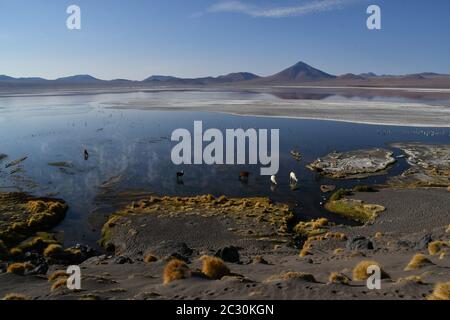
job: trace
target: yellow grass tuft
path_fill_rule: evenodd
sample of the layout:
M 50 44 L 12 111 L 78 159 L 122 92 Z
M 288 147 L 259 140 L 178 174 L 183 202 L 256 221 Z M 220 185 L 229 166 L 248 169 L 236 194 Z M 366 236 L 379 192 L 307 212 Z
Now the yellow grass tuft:
M 409 277 L 399 278 L 396 282 L 397 284 L 409 282 L 412 282 L 418 284 L 423 284 L 423 281 L 421 277 L 419 276 L 407 276 Z
M 48 276 L 48 281 L 52 281 L 56 280 L 60 278 L 67 278 L 68 276 L 66 272 L 67 271 L 62 270 L 58 270 L 52 273 L 52 274 Z
M 377 232 L 374 236 L 375 239 L 379 239 L 383 237 L 383 234 L 381 232 Z
M 450 224 L 449 224 L 446 230 L 446 233 L 450 233 Z
M 64 250 L 62 246 L 57 244 L 50 244 L 44 251 L 44 256 L 47 258 L 55 258 L 59 257 L 64 254 Z
M 428 248 L 429 254 L 432 255 L 440 254 L 442 251 L 442 250 L 446 249 L 450 247 L 449 244 L 442 241 L 436 241 L 429 243 Z
M 191 272 L 187 264 L 183 261 L 176 259 L 174 259 L 167 263 L 165 267 L 163 274 L 163 278 L 164 284 L 167 284 L 173 281 L 183 279 L 189 278 L 191 276 Z
M 13 293 L 9 293 L 11 294 L 7 294 L 1 299 L 4 300 L 30 300 L 25 295 Z
M 20 256 L 23 253 L 21 249 L 19 248 L 12 248 L 10 251 L 10 255 L 14 257 Z
M 226 265 L 223 260 L 217 257 L 205 256 L 204 256 L 199 259 L 202 261 L 202 273 L 204 274 L 211 279 L 212 279 L 218 280 L 225 276 L 230 274 L 230 270 L 229 269 Z
M 319 219 L 313 222 L 313 229 L 316 229 L 321 228 L 327 226 L 329 222 L 328 219 L 324 218 L 319 218 Z
M 344 252 L 344 249 L 342 248 L 336 248 L 333 252 L 334 255 L 338 255 Z
M 12 273 L 20 275 L 22 275 L 27 271 L 33 269 L 34 267 L 33 265 L 27 262 L 23 263 L 13 263 L 9 265 L 7 269 L 7 273 Z
M 434 264 L 423 254 L 416 254 L 405 268 L 404 270 L 406 271 L 415 270 L 419 269 L 423 267 L 428 266 Z
M 47 207 L 47 205 L 44 201 L 40 200 L 31 200 L 33 201 L 29 201 L 26 206 L 28 211 L 34 214 L 40 213 L 46 211 Z
M 286 272 L 279 275 L 276 275 L 272 276 L 265 280 L 265 282 L 270 282 L 283 280 L 285 281 L 289 280 L 294 279 L 302 280 L 308 282 L 317 282 L 315 278 L 312 274 L 308 273 L 300 272 Z
M 343 241 L 347 240 L 347 236 L 343 233 L 339 232 L 329 232 L 324 235 L 325 240 L 326 239 L 334 239 L 338 240 Z
M 158 258 L 154 255 L 150 253 L 146 255 L 145 254 L 144 261 L 146 263 L 150 263 L 158 261 Z
M 53 283 L 51 287 L 51 291 L 53 292 L 59 289 L 60 288 L 67 286 L 67 281 L 68 277 L 67 276 L 65 277 L 60 277 Z
M 300 251 L 299 256 L 301 257 L 305 257 L 309 255 L 313 255 L 312 254 L 309 250 L 309 248 L 305 248 L 305 247 Z
M 357 264 L 355 268 L 353 270 L 353 279 L 354 281 L 358 281 L 367 280 L 370 275 L 370 274 L 367 273 L 367 271 L 370 266 L 377 266 L 380 268 L 381 272 L 381 278 L 384 279 L 389 278 L 389 275 L 384 271 L 379 263 L 374 261 L 370 261 L 364 260 Z
M 435 287 L 433 292 L 429 297 L 428 295 L 427 300 L 450 300 L 450 282 L 445 282 L 447 283 L 438 283 Z
M 339 284 L 348 285 L 351 281 L 351 279 L 345 275 L 341 273 L 337 272 L 334 272 L 330 274 L 329 279 L 328 278 L 329 283 Z

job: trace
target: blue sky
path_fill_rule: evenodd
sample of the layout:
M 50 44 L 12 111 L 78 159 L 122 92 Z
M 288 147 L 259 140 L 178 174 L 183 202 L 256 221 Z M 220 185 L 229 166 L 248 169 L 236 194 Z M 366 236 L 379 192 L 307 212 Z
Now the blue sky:
M 301 60 L 332 74 L 372 72 L 398 74 L 428 71 L 450 73 L 450 0 L 280 0 L 276 1 L 136 0 L 0 0 L 0 73 L 15 76 L 40 76 L 48 78 L 87 73 L 103 79 L 124 78 L 140 80 L 154 74 L 159 74 L 192 77 L 224 74 L 237 71 L 248 71 L 263 75 L 270 75 Z M 82 30 L 72 32 L 66 28 L 66 8 L 72 4 L 80 5 L 82 12 Z M 366 9 L 371 4 L 380 5 L 382 12 L 382 31 L 369 31 L 366 26 Z

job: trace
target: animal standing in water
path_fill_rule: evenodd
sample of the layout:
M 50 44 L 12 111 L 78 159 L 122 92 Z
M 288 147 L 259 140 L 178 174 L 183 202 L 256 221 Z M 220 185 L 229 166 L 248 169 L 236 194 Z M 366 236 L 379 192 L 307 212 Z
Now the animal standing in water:
M 271 179 L 272 184 L 276 186 L 278 184 L 276 180 L 276 176 L 274 174 L 273 176 L 272 174 Z
M 184 170 L 181 171 L 176 173 L 177 181 L 181 181 L 184 176 Z
M 290 184 L 294 185 L 298 184 L 298 179 L 295 173 L 293 172 L 291 172 L 290 175 Z
M 87 150 L 85 148 L 84 153 L 84 159 L 86 162 L 89 158 L 89 154 Z
M 249 178 L 250 173 L 246 171 L 242 171 L 244 172 L 240 172 L 239 176 L 239 180 L 242 182 L 247 183 Z

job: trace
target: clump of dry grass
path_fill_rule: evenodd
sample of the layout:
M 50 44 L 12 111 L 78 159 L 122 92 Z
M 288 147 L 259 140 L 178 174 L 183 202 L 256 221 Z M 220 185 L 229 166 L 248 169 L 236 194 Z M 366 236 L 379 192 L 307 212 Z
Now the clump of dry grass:
M 146 263 L 150 263 L 158 261 L 158 258 L 154 255 L 150 253 L 144 256 L 144 262 Z
M 343 241 L 347 240 L 347 236 L 343 233 L 339 232 L 329 232 L 324 235 L 325 240 L 326 239 L 334 239 Z
M 411 282 L 418 284 L 422 284 L 424 283 L 421 277 L 413 275 L 414 276 L 403 277 L 405 278 L 400 278 L 395 282 L 398 284 L 402 283 Z
M 22 275 L 27 271 L 28 271 L 34 268 L 35 267 L 31 264 L 27 262 L 23 263 L 13 263 L 9 265 L 7 269 L 7 273 L 11 273 L 15 274 Z
M 327 226 L 329 223 L 328 219 L 324 218 L 321 218 L 317 219 L 317 220 L 313 222 L 313 229 L 316 229 Z
M 98 296 L 93 294 L 84 294 L 86 295 L 82 295 L 78 300 L 93 301 L 97 301 L 102 299 Z
M 309 255 L 313 255 L 312 254 L 309 250 L 309 248 L 303 247 L 304 248 L 300 251 L 299 256 L 301 257 L 305 257 Z
M 163 280 L 164 284 L 167 284 L 173 281 L 183 279 L 189 278 L 191 276 L 191 272 L 188 266 L 184 261 L 176 259 L 174 259 L 167 263 L 167 264 L 164 269 L 163 276 Z
M 57 278 L 57 280 L 53 283 L 51 287 L 51 291 L 53 292 L 59 289 L 60 288 L 67 286 L 67 280 L 68 278 L 66 274 L 66 277 L 61 277 Z
M 268 261 L 263 258 L 265 257 L 260 256 L 256 256 L 255 258 L 254 256 L 253 263 L 258 264 L 266 264 L 266 265 L 270 263 Z
M 23 251 L 19 248 L 12 248 L 10 251 L 10 255 L 14 257 L 18 257 L 18 256 L 22 255 Z
M 327 227 L 329 226 L 329 222 L 328 219 L 324 218 L 318 218 L 320 219 L 310 221 L 308 222 L 302 221 L 300 222 L 295 226 L 293 230 L 298 234 L 304 237 L 309 237 L 321 235 L 326 233 L 327 231 Z
M 12 293 L 8 294 L 7 294 L 1 299 L 4 300 L 28 300 L 28 297 L 24 295 L 20 294 Z
M 389 275 L 384 271 L 379 263 L 375 261 L 371 261 L 365 260 L 357 264 L 355 268 L 353 270 L 353 275 L 352 277 L 354 281 L 358 281 L 367 280 L 370 275 L 370 274 L 367 273 L 369 267 L 372 266 L 377 266 L 380 268 L 381 272 L 381 279 L 385 279 L 389 278 Z
M 328 278 L 329 283 L 339 284 L 348 285 L 351 281 L 351 279 L 345 275 L 341 273 L 337 272 L 334 272 L 330 274 L 329 279 Z
M 344 252 L 344 249 L 342 248 L 336 248 L 333 252 L 334 255 L 338 255 Z
M 416 254 L 404 269 L 406 271 L 416 270 L 426 266 L 432 265 L 433 263 L 423 254 Z
M 449 224 L 446 230 L 446 233 L 450 233 L 450 224 Z M 450 188 L 450 187 L 449 186 L 449 188 Z
M 290 279 L 302 280 L 308 282 L 317 282 L 315 278 L 312 274 L 308 273 L 300 272 L 286 272 L 279 275 L 276 275 L 272 276 L 265 280 L 265 282 L 270 282 L 284 280 L 282 281 L 292 280 Z
M 375 239 L 379 239 L 383 237 L 383 234 L 380 232 L 376 232 L 374 236 Z
M 60 278 L 67 278 L 68 276 L 66 272 L 67 271 L 62 270 L 58 270 L 52 273 L 52 274 L 48 276 L 48 281 L 54 281 Z
M 449 248 L 450 246 L 448 243 L 441 241 L 434 241 L 430 243 L 429 242 L 428 248 L 429 254 L 432 255 L 440 254 L 442 251 L 443 250 Z
M 211 279 L 219 280 L 220 279 L 225 276 L 230 274 L 230 270 L 226 265 L 223 260 L 217 257 L 205 256 L 204 256 L 199 259 L 202 261 L 202 273 L 204 274 Z
M 64 253 L 64 250 L 62 246 L 57 244 L 50 244 L 44 251 L 44 256 L 47 258 L 52 259 L 61 257 Z
M 446 283 L 437 283 L 432 294 L 427 297 L 427 300 L 450 300 L 450 282 L 446 282 Z

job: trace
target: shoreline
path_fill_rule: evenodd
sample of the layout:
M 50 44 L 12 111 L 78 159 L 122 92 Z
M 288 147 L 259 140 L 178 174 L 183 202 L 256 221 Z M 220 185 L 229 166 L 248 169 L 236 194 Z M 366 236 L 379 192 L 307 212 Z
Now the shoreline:
M 373 125 L 407 127 L 428 128 L 450 128 L 450 107 L 423 104 L 378 102 L 372 103 L 361 101 L 341 101 L 324 102 L 316 100 L 295 100 L 295 103 L 275 100 L 234 102 L 230 100 L 221 103 L 217 101 L 167 102 L 163 106 L 161 101 L 154 101 L 149 100 L 141 102 L 127 102 L 123 103 L 107 102 L 103 103 L 106 109 L 125 110 L 139 110 L 209 112 L 226 114 L 238 116 L 268 118 L 314 120 Z
M 106 226 L 115 231 L 107 233 L 110 240 L 114 240 L 113 252 L 89 258 L 80 264 L 82 272 L 82 290 L 72 292 L 56 281 L 46 279 L 64 271 L 67 266 L 59 264 L 51 265 L 47 275 L 20 275 L 12 273 L 0 273 L 0 297 L 13 293 L 23 295 L 31 299 L 69 300 L 86 299 L 104 300 L 117 299 L 149 300 L 172 299 L 233 299 L 241 301 L 251 299 L 267 300 L 279 299 L 326 300 L 357 299 L 382 300 L 422 300 L 428 298 L 436 284 L 448 281 L 450 274 L 448 248 L 436 252 L 433 244 L 439 242 L 450 243 L 449 222 L 442 218 L 442 211 L 450 207 L 448 190 L 442 189 L 385 189 L 372 193 L 355 193 L 352 198 L 380 204 L 387 207 L 373 223 L 355 227 L 329 224 L 325 219 L 309 222 L 305 226 L 313 226 L 300 247 L 281 241 L 234 230 L 240 223 L 238 217 L 245 217 L 250 222 L 254 215 L 246 215 L 254 210 L 262 213 L 266 207 L 275 212 L 279 209 L 267 203 L 268 207 L 256 201 L 245 210 L 231 209 L 231 215 L 219 213 L 228 209 L 227 200 L 208 196 L 193 198 L 150 198 L 139 203 L 133 203 L 122 212 L 118 212 Z M 357 264 L 373 261 L 379 264 L 389 277 L 383 280 L 381 290 L 367 290 L 364 279 L 359 279 L 355 273 Z M 230 274 L 211 278 L 202 274 L 202 261 L 205 256 L 221 256 Z M 167 283 L 164 276 L 167 264 L 174 260 L 183 261 L 190 272 Z M 427 263 L 408 269 L 414 256 L 419 253 L 426 258 Z M 210 205 L 219 215 L 203 216 Z M 200 201 L 200 207 L 187 208 L 185 204 Z M 440 206 L 425 206 L 433 202 Z M 279 232 L 282 236 L 286 232 L 280 228 Z M 248 201 L 244 199 L 229 201 Z

